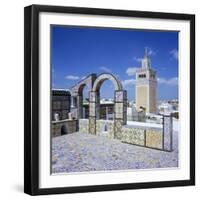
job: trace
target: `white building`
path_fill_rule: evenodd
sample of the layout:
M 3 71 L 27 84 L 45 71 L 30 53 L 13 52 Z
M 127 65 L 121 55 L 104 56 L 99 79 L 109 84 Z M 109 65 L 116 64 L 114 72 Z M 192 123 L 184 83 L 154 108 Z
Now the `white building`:
M 145 121 L 145 115 L 146 115 L 145 111 L 141 109 L 142 110 L 137 111 L 135 105 L 136 104 L 132 104 L 128 107 L 127 108 L 127 120 L 130 121 Z
M 164 103 L 161 103 L 158 107 L 160 113 L 163 114 L 170 114 L 176 111 L 177 113 L 177 110 L 174 110 L 173 105 L 167 102 L 162 102 Z

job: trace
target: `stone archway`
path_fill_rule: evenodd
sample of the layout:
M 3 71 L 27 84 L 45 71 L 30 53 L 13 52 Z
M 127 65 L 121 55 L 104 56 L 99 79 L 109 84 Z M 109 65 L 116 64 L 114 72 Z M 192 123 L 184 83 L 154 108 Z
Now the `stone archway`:
M 126 120 L 127 100 L 127 93 L 125 89 L 124 91 L 121 83 L 113 74 L 107 73 L 102 73 L 104 74 L 100 74 L 94 82 L 92 89 L 90 92 L 89 113 L 89 131 L 90 133 L 95 135 L 96 134 L 96 130 L 97 122 L 99 118 L 100 100 L 100 90 L 101 86 L 105 80 L 109 80 L 113 83 L 115 88 L 114 101 L 114 128 L 113 126 L 114 134 L 114 138 L 116 138 L 120 139 L 121 137 L 121 133 L 122 125 L 126 124 L 127 118 Z
M 68 133 L 68 131 L 66 125 L 62 125 L 61 128 L 61 135 L 69 134 Z
M 74 86 L 71 88 L 72 94 L 72 101 L 71 99 L 72 104 L 71 109 L 75 114 L 77 119 L 79 119 L 83 118 L 83 90 L 86 86 L 91 90 L 93 86 L 93 84 L 96 78 L 96 74 L 91 74 L 81 80 Z

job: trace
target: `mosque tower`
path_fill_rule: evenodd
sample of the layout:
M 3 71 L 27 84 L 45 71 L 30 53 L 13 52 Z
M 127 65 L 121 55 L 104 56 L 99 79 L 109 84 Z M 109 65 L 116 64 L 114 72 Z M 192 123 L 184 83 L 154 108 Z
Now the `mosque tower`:
M 146 113 L 157 113 L 157 80 L 156 71 L 153 70 L 151 64 L 151 60 L 150 60 L 147 48 L 145 48 L 145 52 L 144 57 L 141 62 L 142 65 L 141 68 L 136 71 L 136 108 L 139 112 L 140 109 L 145 109 Z

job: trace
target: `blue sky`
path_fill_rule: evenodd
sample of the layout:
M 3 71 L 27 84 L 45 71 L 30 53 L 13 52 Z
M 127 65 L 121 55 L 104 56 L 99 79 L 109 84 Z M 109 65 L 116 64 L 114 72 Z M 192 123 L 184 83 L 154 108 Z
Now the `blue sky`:
M 134 100 L 135 96 L 135 70 L 141 66 L 141 59 L 144 55 L 144 50 L 146 46 L 148 49 L 152 64 L 153 69 L 157 71 L 158 81 L 158 98 L 161 100 L 178 98 L 178 32 L 135 30 L 122 29 L 77 27 L 65 26 L 52 26 L 52 88 L 69 88 L 86 76 L 91 73 L 95 73 L 99 74 L 105 72 L 110 72 L 116 75 L 122 82 L 123 86 L 128 92 L 128 100 Z M 101 88 L 101 98 L 113 98 L 114 90 L 113 84 L 109 81 L 105 81 Z M 84 95 L 86 98 L 89 89 L 85 88 L 84 91 Z

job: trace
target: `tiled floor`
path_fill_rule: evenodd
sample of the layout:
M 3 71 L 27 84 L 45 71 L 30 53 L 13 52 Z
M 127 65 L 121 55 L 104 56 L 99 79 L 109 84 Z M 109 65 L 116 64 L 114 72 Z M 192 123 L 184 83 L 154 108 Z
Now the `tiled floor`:
M 171 167 L 178 167 L 177 131 L 173 133 L 173 140 L 174 152 L 165 152 L 123 143 L 118 140 L 86 134 L 76 133 L 70 134 L 53 138 L 52 143 L 52 173 L 67 172 L 75 172 L 94 171 L 115 170 L 138 169 L 162 168 Z

